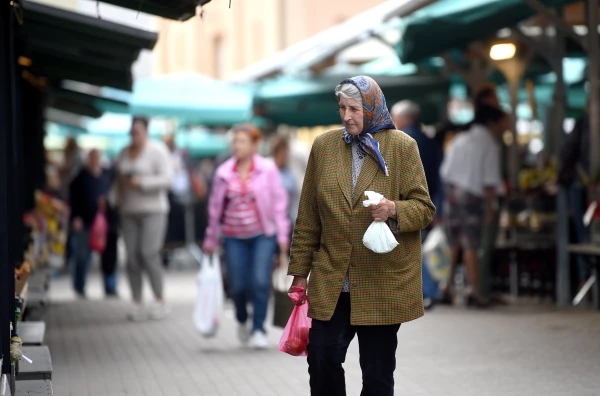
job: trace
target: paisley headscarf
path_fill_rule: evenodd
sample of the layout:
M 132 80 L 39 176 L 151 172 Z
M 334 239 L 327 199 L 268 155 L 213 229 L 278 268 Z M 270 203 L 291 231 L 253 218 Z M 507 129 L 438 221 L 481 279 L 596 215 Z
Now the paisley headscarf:
M 371 78 L 367 76 L 357 76 L 341 81 L 340 85 L 348 83 L 355 85 L 358 89 L 362 97 L 363 117 L 363 130 L 360 135 L 354 136 L 350 134 L 344 128 L 343 135 L 344 140 L 348 145 L 353 141 L 357 141 L 360 150 L 374 158 L 378 163 L 387 177 L 389 174 L 387 165 L 380 152 L 379 143 L 372 135 L 383 130 L 396 129 L 388 110 L 383 92 L 375 81 Z

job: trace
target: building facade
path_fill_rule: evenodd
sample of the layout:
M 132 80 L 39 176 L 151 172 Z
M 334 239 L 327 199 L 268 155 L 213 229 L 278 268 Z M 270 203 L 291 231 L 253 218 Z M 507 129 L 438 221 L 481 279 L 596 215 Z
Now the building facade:
M 231 9 L 227 0 L 214 0 L 203 8 L 197 17 L 183 23 L 165 20 L 158 20 L 159 40 L 154 51 L 154 74 L 164 74 L 192 71 L 216 78 L 227 79 L 235 73 L 252 64 L 358 14 L 386 1 L 384 0 L 351 0 L 331 2 L 320 0 L 231 0 Z

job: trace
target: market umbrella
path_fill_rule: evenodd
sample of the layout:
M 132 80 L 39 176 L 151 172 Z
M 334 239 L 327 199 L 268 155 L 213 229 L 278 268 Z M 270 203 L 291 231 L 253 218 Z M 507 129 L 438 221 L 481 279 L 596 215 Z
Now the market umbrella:
M 403 62 L 415 62 L 429 57 L 438 55 L 453 48 L 462 48 L 474 41 L 491 36 L 503 28 L 512 26 L 536 14 L 534 10 L 521 0 L 440 0 L 419 10 L 402 20 L 401 25 L 401 39 L 397 45 L 398 54 Z M 548 7 L 555 7 L 574 2 L 577 0 L 539 0 Z
M 177 73 L 168 75 L 153 77 L 136 82 L 130 104 L 130 113 L 136 115 L 143 115 L 149 117 L 177 118 L 180 124 L 192 124 L 212 126 L 227 126 L 249 120 L 252 114 L 252 92 L 248 87 L 240 86 L 217 80 L 195 73 Z

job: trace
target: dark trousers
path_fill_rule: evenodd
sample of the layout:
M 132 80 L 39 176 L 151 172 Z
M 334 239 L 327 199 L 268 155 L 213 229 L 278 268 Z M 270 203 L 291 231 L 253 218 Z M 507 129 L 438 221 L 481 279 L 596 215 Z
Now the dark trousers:
M 341 293 L 334 313 L 330 321 L 321 321 L 313 319 L 309 335 L 308 354 L 311 396 L 346 396 L 346 391 L 344 370 L 342 364 L 345 360 L 347 350 L 356 333 L 358 337 L 363 386 L 361 396 L 394 396 L 394 379 L 393 375 L 396 365 L 397 333 L 401 324 L 380 326 L 353 326 L 350 322 L 351 303 L 349 293 Z
M 117 280 L 117 270 L 118 248 L 118 234 L 115 232 L 109 232 L 107 236 L 107 241 L 106 248 L 101 257 L 101 265 L 104 281 L 105 293 L 111 295 L 116 294 Z

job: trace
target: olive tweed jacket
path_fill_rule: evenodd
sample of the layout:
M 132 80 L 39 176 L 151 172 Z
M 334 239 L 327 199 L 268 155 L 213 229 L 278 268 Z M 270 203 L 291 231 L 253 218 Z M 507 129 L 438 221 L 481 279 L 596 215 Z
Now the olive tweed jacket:
M 389 177 L 385 175 L 375 160 L 368 155 L 352 195 L 352 180 L 351 145 L 344 143 L 340 128 L 319 136 L 313 145 L 309 159 L 300 200 L 299 211 L 294 231 L 288 273 L 309 276 L 308 288 L 309 316 L 318 320 L 329 321 L 333 315 L 347 272 L 349 272 L 351 304 L 351 325 L 386 325 L 406 322 L 420 317 L 424 314 L 423 305 L 421 267 L 421 230 L 428 226 L 434 216 L 435 208 L 429 196 L 427 184 L 416 142 L 405 133 L 395 130 L 380 131 L 373 136 L 379 141 L 381 152 L 388 165 Z M 393 230 L 399 243 L 391 253 L 377 255 L 362 244 L 363 235 L 373 220 L 369 209 L 362 205 L 364 191 L 369 190 L 383 194 L 386 198 L 395 201 L 397 208 L 397 230 Z

